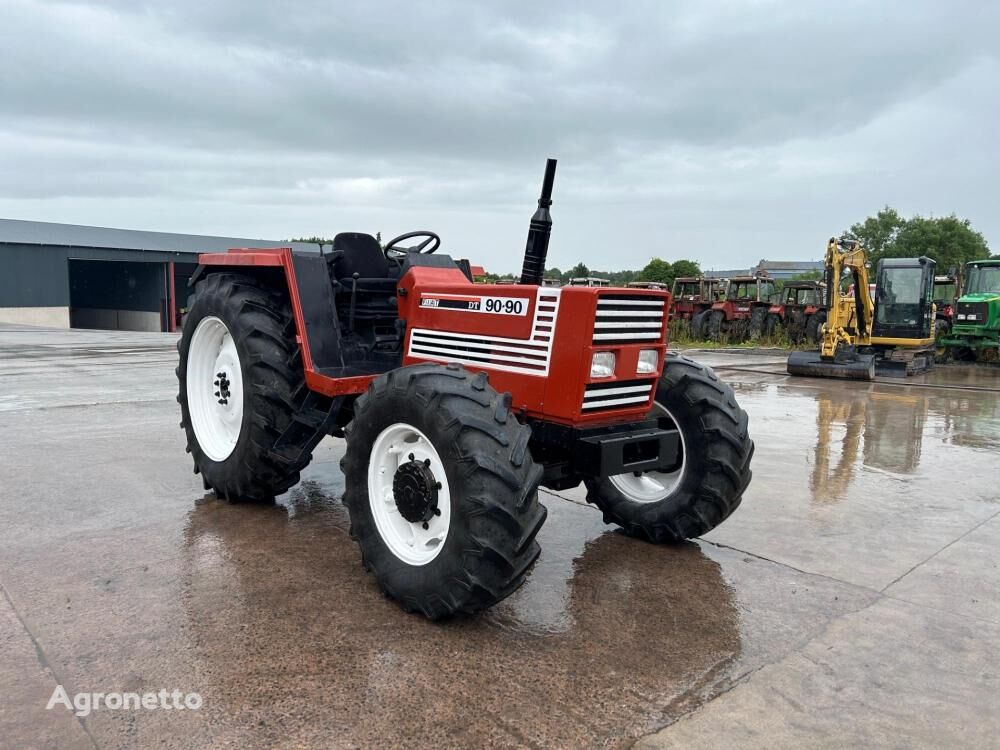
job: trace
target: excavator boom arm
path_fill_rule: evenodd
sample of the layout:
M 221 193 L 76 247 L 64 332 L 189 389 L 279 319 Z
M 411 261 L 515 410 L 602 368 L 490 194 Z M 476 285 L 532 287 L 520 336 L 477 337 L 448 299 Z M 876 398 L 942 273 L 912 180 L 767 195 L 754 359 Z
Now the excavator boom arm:
M 866 254 L 860 243 L 855 240 L 831 238 L 828 243 L 825 259 L 826 288 L 828 313 L 821 340 L 821 355 L 825 358 L 834 358 L 838 344 L 851 346 L 866 345 L 870 342 L 874 308 L 869 291 L 869 279 Z M 840 282 L 845 270 L 851 271 L 853 285 L 853 295 L 841 294 Z

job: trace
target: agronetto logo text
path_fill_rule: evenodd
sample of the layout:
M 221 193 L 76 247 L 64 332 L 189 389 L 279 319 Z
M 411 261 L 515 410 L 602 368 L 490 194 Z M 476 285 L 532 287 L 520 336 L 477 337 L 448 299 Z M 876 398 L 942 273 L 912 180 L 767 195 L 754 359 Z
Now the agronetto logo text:
M 183 693 L 178 690 L 169 691 L 165 689 L 154 692 L 109 692 L 77 693 L 70 696 L 62 685 L 57 685 L 45 708 L 50 710 L 60 705 L 73 712 L 78 717 L 88 717 L 91 712 L 103 709 L 109 710 L 197 710 L 201 708 L 203 701 L 201 695 L 195 692 Z

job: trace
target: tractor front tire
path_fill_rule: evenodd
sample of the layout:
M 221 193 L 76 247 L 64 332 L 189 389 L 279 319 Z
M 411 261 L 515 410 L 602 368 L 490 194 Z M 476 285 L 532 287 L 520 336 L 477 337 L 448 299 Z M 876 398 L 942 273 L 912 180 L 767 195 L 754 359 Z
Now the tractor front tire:
M 299 482 L 299 472 L 310 462 L 313 449 L 326 433 L 305 383 L 288 297 L 283 291 L 270 288 L 250 277 L 233 273 L 211 273 L 198 282 L 178 345 L 179 363 L 176 372 L 180 385 L 178 398 L 189 452 L 193 455 L 195 472 L 202 475 L 205 488 L 230 501 L 269 502 Z
M 725 520 L 739 505 L 752 476 L 750 464 L 755 447 L 748 433 L 748 416 L 738 405 L 731 387 L 721 381 L 711 369 L 688 358 L 668 353 L 650 417 L 668 417 L 680 432 L 682 457 L 681 465 L 673 472 L 628 473 L 605 478 L 587 480 L 587 500 L 603 511 L 605 523 L 618 524 L 627 534 L 656 543 L 671 543 L 703 535 Z
M 534 463 L 528 449 L 531 429 L 517 421 L 510 410 L 510 396 L 493 390 L 485 373 L 473 375 L 456 365 L 423 364 L 396 369 L 376 378 L 355 403 L 353 421 L 347 426 L 347 449 L 341 464 L 347 483 L 343 501 L 351 517 L 351 533 L 360 545 L 363 567 L 373 573 L 382 591 L 405 609 L 435 620 L 457 613 L 472 613 L 501 601 L 520 586 L 541 551 L 535 538 L 547 515 L 536 494 L 543 470 Z

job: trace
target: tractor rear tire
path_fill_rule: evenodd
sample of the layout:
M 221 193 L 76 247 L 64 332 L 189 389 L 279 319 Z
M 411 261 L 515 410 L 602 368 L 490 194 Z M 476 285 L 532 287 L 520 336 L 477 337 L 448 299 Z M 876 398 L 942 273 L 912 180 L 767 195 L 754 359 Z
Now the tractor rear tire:
M 749 319 L 748 338 L 751 340 L 757 340 L 763 335 L 766 318 L 768 314 L 766 307 L 760 306 L 755 306 L 752 311 Z
M 354 405 L 354 420 L 347 426 L 347 449 L 341 465 L 347 483 L 343 501 L 351 517 L 351 534 L 360 546 L 364 568 L 373 573 L 382 591 L 409 612 L 419 612 L 433 620 L 459 613 L 472 613 L 500 602 L 519 587 L 541 552 L 535 538 L 547 515 L 536 494 L 543 470 L 533 462 L 528 447 L 532 429 L 518 422 L 510 410 L 510 396 L 493 390 L 485 373 L 473 375 L 457 365 L 423 364 L 399 368 L 376 378 Z
M 720 341 L 722 330 L 724 317 L 724 313 L 720 311 L 711 311 L 708 315 L 707 323 L 706 327 L 708 340 L 716 342 Z
M 695 314 L 691 318 L 689 330 L 691 338 L 696 341 L 704 340 L 705 333 L 706 321 L 709 311 L 703 310 Z
M 821 333 L 823 324 L 826 322 L 827 316 L 826 311 L 820 311 L 809 316 L 805 328 L 806 339 L 811 344 L 818 344 Z
M 683 461 L 679 469 L 671 473 L 647 472 L 639 476 L 628 474 L 586 481 L 588 491 L 587 500 L 602 510 L 605 522 L 619 525 L 626 533 L 656 543 L 671 543 L 703 535 L 725 520 L 739 505 L 752 476 L 750 465 L 755 446 L 749 436 L 747 414 L 737 404 L 732 388 L 720 380 L 711 369 L 688 358 L 668 353 L 650 417 L 669 417 L 680 431 Z
M 773 339 L 778 329 L 780 322 L 780 316 L 772 313 L 767 315 L 764 326 L 764 336 L 768 339 Z
M 189 452 L 193 455 L 195 473 L 201 473 L 205 487 L 228 501 L 269 502 L 299 482 L 299 472 L 310 462 L 313 449 L 326 433 L 322 413 L 315 409 L 317 399 L 305 386 L 300 350 L 295 341 L 295 329 L 287 295 L 239 273 L 211 273 L 198 282 L 178 345 L 179 363 L 176 372 L 180 385 L 178 399 Z

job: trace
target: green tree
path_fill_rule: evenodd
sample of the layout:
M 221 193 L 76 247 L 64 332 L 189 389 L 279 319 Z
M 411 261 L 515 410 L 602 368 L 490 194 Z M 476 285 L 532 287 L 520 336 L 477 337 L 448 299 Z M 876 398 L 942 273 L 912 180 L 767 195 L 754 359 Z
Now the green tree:
M 591 271 L 583 262 L 577 264 L 567 272 L 567 278 L 579 278 L 591 276 Z
M 953 266 L 957 268 L 969 261 L 989 257 L 989 247 L 983 235 L 971 228 L 970 222 L 952 215 L 947 217 L 936 218 L 913 217 L 900 231 L 890 253 L 883 257 L 917 257 L 924 254 L 937 261 L 938 268 L 945 271 Z
M 315 244 L 321 244 L 327 245 L 332 244 L 332 239 L 330 239 L 318 236 L 312 236 L 310 237 L 301 237 L 293 238 L 283 241 L 291 242 L 295 242 Z
M 695 277 L 701 275 L 701 270 L 698 262 L 685 259 L 679 259 L 672 263 L 673 278 L 684 277 Z
M 961 219 L 954 215 L 938 218 L 928 218 L 917 215 L 907 219 L 891 208 L 887 206 L 874 216 L 852 226 L 848 233 L 862 241 L 868 252 L 870 261 L 875 264 L 880 258 L 899 257 L 917 257 L 925 255 L 934 259 L 942 271 L 954 266 L 959 267 L 969 261 L 989 257 L 989 247 L 983 235 L 971 227 L 969 220 Z
M 675 274 L 671 263 L 659 258 L 652 258 L 643 269 L 639 272 L 638 276 L 640 281 L 658 282 L 669 285 L 672 284 Z
M 884 253 L 893 245 L 900 230 L 907 221 L 893 208 L 886 206 L 874 216 L 867 217 L 864 221 L 854 224 L 845 234 L 860 240 L 870 255 L 874 257 L 884 257 Z
M 635 275 L 638 280 L 645 281 L 659 282 L 668 285 L 672 285 L 675 278 L 701 275 L 701 269 L 697 262 L 685 259 L 680 259 L 672 263 L 660 258 L 652 258 L 646 266 Z

